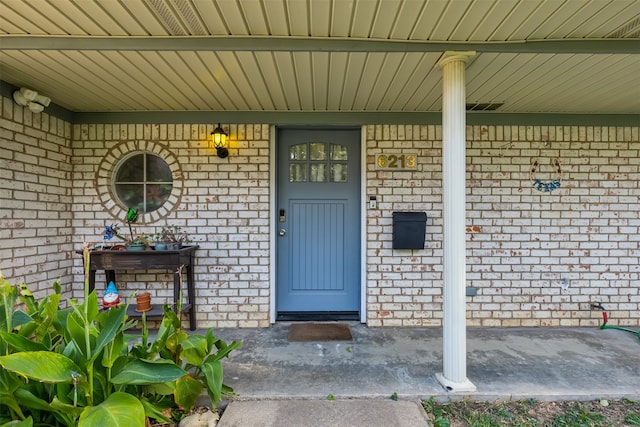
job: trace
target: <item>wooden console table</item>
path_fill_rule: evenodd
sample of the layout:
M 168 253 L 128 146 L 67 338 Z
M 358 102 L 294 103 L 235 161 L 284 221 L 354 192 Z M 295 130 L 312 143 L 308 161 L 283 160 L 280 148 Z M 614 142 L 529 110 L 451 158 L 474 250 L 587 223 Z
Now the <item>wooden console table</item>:
M 178 309 L 178 303 L 181 289 L 179 268 L 183 265 L 185 273 L 182 278 L 186 278 L 187 290 L 187 303 L 182 305 L 182 312 L 189 312 L 190 330 L 196 330 L 195 307 L 195 290 L 193 274 L 194 254 L 198 245 L 184 247 L 178 250 L 153 250 L 137 251 L 97 250 L 90 251 L 89 285 L 89 292 L 94 291 L 96 270 L 105 270 L 107 285 L 111 280 L 117 285 L 115 273 L 118 270 L 171 270 L 174 274 L 174 302 L 173 307 L 174 311 Z M 149 318 L 163 315 L 161 308 L 154 308 L 146 313 Z M 135 305 L 129 307 L 128 314 L 133 317 L 138 317 L 142 314 L 135 311 Z M 82 254 L 82 250 L 77 252 Z

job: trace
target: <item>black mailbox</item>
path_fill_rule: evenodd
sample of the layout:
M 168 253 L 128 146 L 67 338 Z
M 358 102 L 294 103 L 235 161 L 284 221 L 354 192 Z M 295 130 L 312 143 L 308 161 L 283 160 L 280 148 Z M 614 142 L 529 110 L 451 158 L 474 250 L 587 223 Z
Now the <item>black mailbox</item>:
M 426 222 L 427 216 L 425 212 L 393 212 L 393 249 L 424 249 Z

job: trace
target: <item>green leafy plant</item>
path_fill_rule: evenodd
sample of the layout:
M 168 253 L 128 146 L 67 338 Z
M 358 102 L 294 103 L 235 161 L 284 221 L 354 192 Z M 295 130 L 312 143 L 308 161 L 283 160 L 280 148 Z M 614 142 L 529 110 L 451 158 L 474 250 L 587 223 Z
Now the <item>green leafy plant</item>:
M 589 427 L 621 425 L 640 425 L 639 410 L 638 403 L 628 399 L 600 399 L 588 402 L 582 401 L 538 401 L 534 399 L 499 401 L 474 401 L 465 399 L 440 403 L 436 402 L 433 396 L 427 401 L 422 401 L 423 405 L 432 424 L 436 427 L 445 427 L 453 425 L 484 426 L 518 426 L 527 427 L 531 426 L 576 427 L 582 426 Z
M 102 426 L 145 426 L 145 416 L 161 421 L 170 421 L 165 412 L 171 409 L 188 412 L 204 389 L 214 405 L 232 390 L 224 385 L 221 360 L 242 344 L 235 341 L 228 345 L 208 330 L 205 335 L 189 335 L 182 329 L 179 317 L 168 306 L 164 307 L 164 315 L 156 340 L 150 341 L 145 317 L 137 343 L 132 344 L 134 336 L 127 333 L 136 323 L 127 318 L 125 305 L 100 312 L 96 292 L 88 293 L 89 250 L 84 248 L 85 287 L 83 303 L 71 300 L 69 308 L 59 309 L 61 295 L 59 282 L 54 284 L 54 293 L 37 302 L 25 285 L 11 286 L 0 274 L 0 425 L 12 421 L 24 421 L 25 425 Z
M 630 425 L 639 426 L 640 426 L 640 414 L 631 412 L 630 412 L 626 414 L 625 422 Z
M 554 418 L 553 423 L 554 426 L 565 426 L 569 427 L 586 426 L 602 426 L 606 425 L 606 421 L 603 415 L 600 414 L 591 410 L 591 406 L 587 404 L 576 408 L 572 408 Z
M 450 420 L 447 418 L 447 414 L 442 405 L 435 402 L 434 396 L 431 396 L 428 401 L 423 401 L 423 406 L 427 412 L 427 413 L 431 415 L 431 420 L 434 426 L 435 427 L 449 427 L 451 424 Z

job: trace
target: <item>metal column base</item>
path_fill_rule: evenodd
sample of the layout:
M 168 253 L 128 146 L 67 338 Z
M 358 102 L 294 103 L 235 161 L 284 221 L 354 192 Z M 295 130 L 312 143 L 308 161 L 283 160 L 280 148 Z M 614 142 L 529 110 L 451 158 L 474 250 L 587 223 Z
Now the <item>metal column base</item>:
M 476 392 L 476 386 L 467 379 L 463 382 L 456 382 L 446 379 L 442 373 L 436 373 L 436 378 L 441 385 L 449 392 L 456 393 L 471 393 Z

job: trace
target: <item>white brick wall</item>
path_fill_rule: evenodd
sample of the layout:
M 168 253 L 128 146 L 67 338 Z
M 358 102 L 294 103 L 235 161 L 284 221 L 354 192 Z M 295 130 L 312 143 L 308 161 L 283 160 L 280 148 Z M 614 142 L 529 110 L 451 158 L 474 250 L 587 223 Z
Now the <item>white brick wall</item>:
M 127 152 L 145 147 L 169 160 L 178 186 L 175 209 L 144 217 L 139 231 L 155 232 L 168 223 L 183 226 L 199 246 L 195 269 L 198 327 L 268 327 L 270 305 L 270 239 L 269 125 L 223 125 L 230 133 L 230 157 L 220 160 L 205 143 L 213 125 L 71 125 L 43 114 L 35 115 L 3 98 L 0 128 L 0 270 L 13 283 L 24 281 L 42 291 L 49 290 L 54 279 L 61 278 L 69 297 L 82 296 L 82 261 L 72 249 L 80 249 L 82 242 L 101 243 L 103 225 L 122 221 L 124 212 L 105 196 L 109 181 L 101 174 Z M 467 133 L 467 186 L 468 284 L 479 289 L 476 297 L 467 297 L 469 325 L 489 326 L 596 326 L 600 314 L 589 310 L 589 302 L 601 301 L 618 324 L 640 326 L 640 259 L 639 214 L 640 144 L 639 127 L 469 126 Z M 366 196 L 378 196 L 378 209 L 367 209 L 366 277 L 367 321 L 370 326 L 441 326 L 442 316 L 442 247 L 441 130 L 439 126 L 366 126 Z M 392 250 L 392 211 L 426 211 L 428 215 L 425 250 Z M 138 289 L 149 289 L 156 304 L 170 301 L 172 293 L 172 274 L 140 271 L 119 275 L 119 285 L 125 298 Z M 418 170 L 410 172 L 375 171 L 374 154 L 386 151 L 419 153 Z M 540 159 L 535 177 L 545 182 L 553 178 L 552 159 L 559 158 L 562 165 L 561 188 L 545 194 L 532 187 L 531 161 Z M 97 283 L 101 292 L 104 275 L 98 274 Z M 562 289 L 562 280 L 567 278 L 569 287 Z
M 199 245 L 194 266 L 198 327 L 266 327 L 269 323 L 269 183 L 268 179 L 269 129 L 268 125 L 224 125 L 230 135 L 229 158 L 219 159 L 215 151 L 207 146 L 207 137 L 213 130 L 213 125 L 189 125 L 171 124 L 149 125 L 100 125 L 74 125 L 74 180 L 77 184 L 73 191 L 73 198 L 83 204 L 83 215 L 74 219 L 78 248 L 83 241 L 100 244 L 104 225 L 123 222 L 124 212 L 107 197 L 109 180 L 96 180 L 97 170 L 107 170 L 128 152 L 143 149 L 156 153 L 167 159 L 182 189 L 175 209 L 165 210 L 165 215 L 145 215 L 135 229 L 150 233 L 159 231 L 163 225 L 178 225 L 189 232 L 192 242 Z M 126 299 L 136 290 L 145 289 L 152 293 L 152 305 L 172 301 L 173 277 L 170 272 L 160 273 L 150 271 L 119 274 L 117 279 L 121 293 Z M 80 259 L 75 262 L 74 283 L 81 283 L 83 277 Z M 97 275 L 97 286 L 103 286 L 104 276 Z M 77 286 L 75 297 L 81 296 L 81 288 Z M 105 165 L 99 165 L 105 159 L 111 160 Z
M 478 289 L 477 297 L 468 297 L 468 324 L 481 326 L 596 326 L 601 314 L 590 310 L 590 302 L 602 302 L 618 324 L 637 326 L 640 322 L 640 220 L 639 213 L 640 143 L 638 127 L 543 126 L 468 126 L 467 131 L 467 282 Z M 442 317 L 442 244 L 441 139 L 439 126 L 368 126 L 367 131 L 367 196 L 378 195 L 378 210 L 368 210 L 367 285 L 368 323 L 373 326 L 410 325 L 440 325 Z M 391 250 L 391 214 L 397 210 L 425 211 L 428 215 L 425 250 Z M 416 172 L 376 172 L 373 162 L 374 154 L 389 151 L 419 152 L 419 166 Z M 562 166 L 561 187 L 551 192 L 541 192 L 532 187 L 531 172 L 532 159 L 538 159 L 540 164 L 533 177 L 545 182 L 554 179 L 553 159 L 559 159 Z M 561 286 L 565 278 L 568 284 L 566 290 Z
M 69 291 L 71 284 L 72 248 L 73 232 L 71 220 L 73 207 L 71 195 L 71 129 L 68 123 L 44 113 L 40 114 L 31 113 L 28 109 L 17 105 L 10 99 L 1 97 L 0 107 L 0 272 L 13 284 L 24 282 L 29 284 L 36 297 L 42 297 L 51 291 L 53 282 L 59 279 L 65 291 Z

